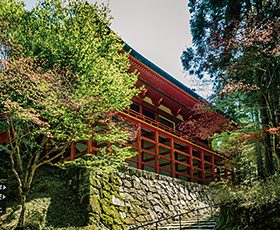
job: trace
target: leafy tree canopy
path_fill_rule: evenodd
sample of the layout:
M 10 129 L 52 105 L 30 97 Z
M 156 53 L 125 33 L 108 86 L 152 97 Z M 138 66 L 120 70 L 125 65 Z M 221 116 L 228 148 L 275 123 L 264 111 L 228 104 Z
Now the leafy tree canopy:
M 191 14 L 191 30 L 193 37 L 193 48 L 189 48 L 184 51 L 181 57 L 182 63 L 185 69 L 190 73 L 202 78 L 206 75 L 211 77 L 214 81 L 214 87 L 216 94 L 212 101 L 222 109 L 226 113 L 246 123 L 254 122 L 256 127 L 262 132 L 258 139 L 257 143 L 262 145 L 259 160 L 259 167 L 265 160 L 265 167 L 267 174 L 272 174 L 275 168 L 280 169 L 280 149 L 279 136 L 275 133 L 266 131 L 279 128 L 280 116 L 280 107 L 279 44 L 279 38 L 280 32 L 279 19 L 280 15 L 279 6 L 279 2 L 275 0 L 266 1 L 262 0 L 253 0 L 255 1 L 241 0 L 218 1 L 210 0 L 193 0 L 189 2 L 189 7 Z
M 114 118 L 115 112 L 125 109 L 131 104 L 132 97 L 137 95 L 139 91 L 134 86 L 138 76 L 134 73 L 129 73 L 129 62 L 127 54 L 121 51 L 124 43 L 109 29 L 110 17 L 106 6 L 91 5 L 85 1 L 71 0 L 62 1 L 58 0 L 40 0 L 34 9 L 26 10 L 22 1 L 10 0 L 1 0 L 0 5 L 0 55 L 1 59 L 0 74 L 0 131 L 8 132 L 9 140 L 8 144 L 2 147 L 8 154 L 10 158 L 13 172 L 17 180 L 22 209 L 18 227 L 23 228 L 26 195 L 29 191 L 34 174 L 37 168 L 59 157 L 69 146 L 71 142 L 93 139 L 97 141 L 110 143 L 99 152 L 96 156 L 91 158 L 108 169 L 119 165 L 127 158 L 135 154 L 123 145 L 131 136 L 133 132 L 128 132 L 129 126 L 119 119 Z
M 109 132 L 104 132 L 104 123 L 100 120 L 106 120 L 110 111 L 117 111 L 127 108 L 131 102 L 131 98 L 139 92 L 134 86 L 136 79 L 136 74 L 128 72 L 129 62 L 126 54 L 120 52 L 123 46 L 122 42 L 108 27 L 110 20 L 108 9 L 102 6 L 91 5 L 84 1 L 65 1 L 53 0 L 39 1 L 35 8 L 29 11 L 25 10 L 22 2 L 11 0 L 1 1 L 0 9 L 1 35 L 2 57 L 8 57 L 2 60 L 0 91 L 1 116 L 5 123 L 8 118 L 15 117 L 20 121 L 35 125 L 35 135 L 42 134 L 51 138 L 59 143 L 86 140 L 92 137 L 92 133 L 108 136 Z

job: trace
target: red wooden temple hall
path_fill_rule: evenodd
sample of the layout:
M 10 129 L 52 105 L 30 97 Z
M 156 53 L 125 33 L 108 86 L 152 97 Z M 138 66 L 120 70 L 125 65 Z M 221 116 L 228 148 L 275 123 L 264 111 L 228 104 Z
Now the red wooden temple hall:
M 229 160 L 224 156 L 212 151 L 209 145 L 200 141 L 191 141 L 184 138 L 185 134 L 177 130 L 177 125 L 189 116 L 189 112 L 196 103 L 203 101 L 207 103 L 204 99 L 148 60 L 126 44 L 124 50 L 130 53 L 129 57 L 131 62 L 131 71 L 137 70 L 138 76 L 137 86 L 144 86 L 145 90 L 137 98 L 133 98 L 133 103 L 129 110 L 121 112 L 119 115 L 137 126 L 138 134 L 137 141 L 130 146 L 138 152 L 137 156 L 126 160 L 128 164 L 133 167 L 177 178 L 204 184 L 218 180 L 222 177 L 231 179 L 232 174 L 230 169 L 224 168 L 224 163 Z M 71 146 L 70 156 L 66 158 L 72 160 L 88 152 L 93 153 L 98 150 L 98 145 L 93 146 L 93 142 L 89 141 L 86 143 L 73 143 Z M 7 143 L 7 137 L 4 133 L 0 133 L 0 143 Z
M 185 135 L 176 129 L 177 125 L 184 120 L 189 113 L 188 112 L 195 104 L 201 101 L 206 101 L 194 92 L 148 60 L 126 44 L 124 50 L 130 53 L 129 57 L 131 62 L 131 71 L 137 70 L 139 74 L 136 85 L 145 87 L 144 92 L 138 97 L 133 99 L 133 103 L 129 110 L 121 112 L 120 116 L 137 125 L 138 134 L 137 141 L 130 146 L 138 152 L 137 156 L 126 160 L 128 164 L 133 167 L 177 178 L 204 184 L 217 180 L 221 177 L 228 178 L 231 176 L 230 170 L 223 167 L 226 157 L 212 151 L 209 145 L 202 142 L 196 143 L 190 141 L 184 138 Z M 96 147 L 92 146 L 92 141 L 87 144 L 72 144 L 71 149 L 71 156 L 67 159 L 73 159 L 83 154 L 87 151 L 92 152 L 96 151 Z

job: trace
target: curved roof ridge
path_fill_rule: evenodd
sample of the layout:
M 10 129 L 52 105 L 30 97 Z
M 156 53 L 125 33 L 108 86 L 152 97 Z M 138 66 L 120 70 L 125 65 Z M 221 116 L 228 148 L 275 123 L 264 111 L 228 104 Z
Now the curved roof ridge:
M 157 66 L 142 55 L 126 43 L 125 44 L 124 49 L 125 51 L 130 53 L 130 55 L 131 55 L 142 63 L 144 64 L 157 73 L 162 76 L 169 81 L 174 84 L 181 89 L 190 95 L 199 100 L 204 102 L 209 103 L 208 101 L 201 96 L 196 93 L 188 87 L 176 79 L 168 73 Z

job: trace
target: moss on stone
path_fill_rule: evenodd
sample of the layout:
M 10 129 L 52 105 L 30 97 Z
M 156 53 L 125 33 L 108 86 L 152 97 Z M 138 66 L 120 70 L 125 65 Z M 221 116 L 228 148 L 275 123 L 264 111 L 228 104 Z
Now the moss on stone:
M 114 219 L 110 216 L 103 213 L 100 215 L 100 217 L 102 222 L 103 222 L 106 227 L 111 228 L 114 224 Z
M 91 212 L 96 213 L 101 213 L 101 210 L 99 201 L 99 197 L 95 196 L 90 196 L 90 202 Z

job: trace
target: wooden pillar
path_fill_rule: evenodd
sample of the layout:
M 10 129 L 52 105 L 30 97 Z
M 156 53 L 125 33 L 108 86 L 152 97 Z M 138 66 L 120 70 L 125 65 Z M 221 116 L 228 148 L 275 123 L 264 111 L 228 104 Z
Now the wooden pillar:
M 142 153 L 141 134 L 141 126 L 142 125 L 138 124 L 137 133 L 137 149 L 138 153 L 137 158 L 138 161 L 137 166 L 138 169 L 142 169 L 142 154 L 144 153 Z M 142 106 L 141 107 L 142 109 Z
M 73 141 L 73 143 L 71 143 L 71 149 L 70 156 L 70 160 L 74 160 L 75 159 L 76 149 L 76 145 Z
M 142 114 L 143 114 L 143 99 L 144 99 L 146 95 L 148 90 L 146 89 L 140 93 L 139 98 L 139 113 Z
M 141 97 L 139 105 L 139 113 L 142 114 L 143 114 L 143 102 Z
M 91 139 L 87 141 L 87 153 L 92 154 L 93 152 L 93 140 Z
M 153 103 L 155 107 L 155 119 L 157 122 L 158 125 L 159 123 L 159 111 L 158 107 L 161 105 L 163 98 L 162 96 L 161 98 L 156 101 L 153 101 Z
M 173 120 L 175 123 L 174 131 L 175 129 L 176 131 L 177 117 L 181 111 L 181 108 L 180 108 L 175 111 L 171 111 L 171 112 L 173 116 Z
M 215 158 L 214 154 L 211 154 L 211 180 L 214 181 L 215 181 Z
M 175 158 L 174 143 L 174 138 L 172 137 L 170 141 L 171 141 L 171 153 L 170 151 L 171 157 L 171 175 L 174 179 L 175 175 Z
M 201 174 L 202 184 L 205 184 L 205 169 L 204 165 L 205 167 L 204 158 L 204 153 L 205 152 L 201 151 L 200 152 L 201 156 L 200 154 L 201 166 Z
M 224 179 L 228 179 L 228 169 L 226 168 L 224 168 Z
M 194 182 L 194 174 L 193 159 L 193 153 L 192 146 L 189 147 L 190 163 L 189 161 L 190 165 L 190 181 L 193 182 Z
M 159 133 L 157 129 L 155 132 L 155 173 L 159 173 Z

